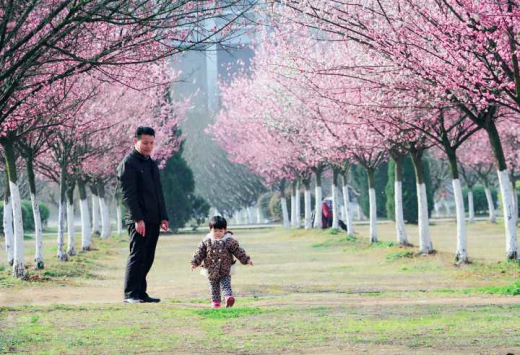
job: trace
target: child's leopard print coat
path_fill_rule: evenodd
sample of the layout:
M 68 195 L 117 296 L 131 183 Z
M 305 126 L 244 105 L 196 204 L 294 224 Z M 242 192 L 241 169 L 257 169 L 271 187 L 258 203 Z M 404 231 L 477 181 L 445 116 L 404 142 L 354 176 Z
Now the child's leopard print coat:
M 240 247 L 238 241 L 233 238 L 232 233 L 228 232 L 220 239 L 215 239 L 210 233 L 202 240 L 193 256 L 190 264 L 197 266 L 203 265 L 201 266 L 207 270 L 208 279 L 215 280 L 225 276 L 230 276 L 231 265 L 235 264 L 234 256 L 243 264 L 247 264 L 250 258 L 246 253 L 244 249 Z

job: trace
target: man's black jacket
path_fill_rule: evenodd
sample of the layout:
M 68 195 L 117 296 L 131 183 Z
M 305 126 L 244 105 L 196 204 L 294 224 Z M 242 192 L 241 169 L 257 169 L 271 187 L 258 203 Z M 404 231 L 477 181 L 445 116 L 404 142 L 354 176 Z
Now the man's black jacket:
M 118 174 L 119 186 L 126 211 L 125 216 L 125 223 L 130 224 L 143 219 L 145 222 L 158 223 L 163 220 L 168 220 L 160 179 L 158 166 L 152 159 L 141 154 L 138 151 L 134 150 L 125 157 L 118 167 Z

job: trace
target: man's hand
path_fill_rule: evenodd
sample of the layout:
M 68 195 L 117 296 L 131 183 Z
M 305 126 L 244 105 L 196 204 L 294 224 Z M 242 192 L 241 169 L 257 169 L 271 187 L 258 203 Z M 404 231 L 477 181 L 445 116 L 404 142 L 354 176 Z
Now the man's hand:
M 192 271 L 196 269 L 198 266 L 196 265 L 191 265 L 191 267 Z
M 169 227 L 169 223 L 168 220 L 162 220 L 161 222 L 161 226 L 162 230 L 167 231 Z
M 253 266 L 253 263 L 251 258 L 250 258 L 247 263 L 249 265 Z
M 145 235 L 145 224 L 143 220 L 140 220 L 135 222 L 135 228 L 138 233 L 142 236 L 144 237 Z

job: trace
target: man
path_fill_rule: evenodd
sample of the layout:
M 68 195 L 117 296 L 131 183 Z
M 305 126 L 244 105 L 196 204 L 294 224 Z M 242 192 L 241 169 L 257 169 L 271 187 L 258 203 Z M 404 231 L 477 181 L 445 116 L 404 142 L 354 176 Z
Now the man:
M 153 263 L 160 228 L 166 231 L 168 227 L 168 217 L 166 212 L 164 198 L 160 181 L 158 165 L 150 157 L 154 147 L 155 131 L 149 127 L 138 127 L 134 140 L 134 150 L 124 158 L 118 167 L 118 178 L 124 205 L 126 210 L 125 219 L 128 228 L 130 243 L 130 252 L 127 263 L 124 290 L 124 303 L 160 302 L 160 299 L 151 297 L 146 293 L 147 287 L 146 277 Z

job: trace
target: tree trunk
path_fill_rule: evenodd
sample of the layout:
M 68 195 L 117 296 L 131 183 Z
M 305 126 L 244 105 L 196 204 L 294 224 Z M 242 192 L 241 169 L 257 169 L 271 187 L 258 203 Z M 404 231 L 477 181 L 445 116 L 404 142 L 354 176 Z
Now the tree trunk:
M 475 221 L 474 203 L 474 199 L 472 186 L 468 186 L 468 199 L 469 219 L 469 223 L 473 224 Z
M 35 269 L 44 269 L 43 246 L 43 232 L 41 216 L 38 203 L 36 192 L 36 186 L 34 170 L 34 164 L 33 157 L 29 155 L 26 159 L 27 171 L 28 178 L 30 190 L 33 215 L 35 226 Z
M 9 183 L 9 178 L 7 168 L 5 171 L 6 178 L 5 185 L 4 197 L 3 218 L 3 228 L 4 232 L 7 261 L 10 266 L 13 266 L 14 258 L 14 241 L 13 220 L 13 216 L 12 199 L 10 194 Z
M 116 222 L 117 234 L 119 237 L 123 234 L 122 225 L 122 215 L 121 200 L 121 196 L 119 192 L 116 192 L 115 196 L 116 204 Z
M 75 238 L 74 215 L 74 209 L 73 200 L 74 184 L 71 183 L 67 188 L 67 224 L 68 242 L 68 246 L 67 253 L 70 257 L 76 255 L 75 242 Z
M 347 234 L 352 235 L 356 232 L 354 232 L 353 224 L 353 220 L 352 214 L 350 208 L 350 202 L 348 186 L 348 170 L 347 170 L 343 172 L 342 179 L 343 184 L 342 189 L 343 195 L 343 199 L 345 214 L 345 220 L 347 227 Z
M 12 202 L 14 234 L 13 243 L 13 268 L 12 275 L 16 278 L 25 278 L 24 259 L 24 235 L 22 213 L 20 192 L 17 183 L 16 160 L 14 150 L 14 143 L 10 140 L 6 139 L 1 142 L 3 143 L 5 160 L 9 178 L 9 186 Z
M 506 243 L 506 258 L 510 260 L 517 259 L 518 255 L 517 248 L 517 239 L 516 222 L 514 217 L 513 196 L 509 179 L 509 174 L 499 134 L 494 121 L 490 120 L 486 124 L 485 129 L 487 133 L 497 166 L 498 175 L 502 200 L 505 229 Z
M 283 222 L 284 228 L 289 229 L 290 227 L 289 215 L 288 213 L 287 202 L 285 196 L 285 182 L 286 181 L 282 180 L 280 188 L 280 200 L 282 211 Z
M 336 168 L 333 168 L 332 190 L 332 207 L 333 213 L 332 228 L 336 230 L 339 228 L 339 213 L 338 192 L 338 180 L 340 171 Z
M 90 216 L 87 196 L 86 189 L 86 185 L 85 180 L 79 179 L 78 184 L 78 188 L 80 200 L 80 208 L 82 228 L 81 227 L 82 235 L 82 250 L 86 251 L 90 250 L 91 244 L 91 233 Z
M 60 199 L 59 204 L 58 227 L 58 234 L 57 243 L 58 245 L 57 256 L 60 261 L 67 261 L 68 259 L 67 255 L 64 251 L 64 235 L 65 223 L 66 199 L 66 167 L 62 166 L 60 170 Z
M 518 223 L 518 195 L 516 187 L 516 180 L 513 175 L 511 178 L 511 189 L 513 197 L 513 216 L 515 225 L 519 224 Z
M 488 206 L 489 216 L 489 222 L 492 223 L 496 223 L 496 217 L 494 204 L 491 192 L 488 186 L 485 186 L 485 192 Z
M 369 193 L 369 199 L 370 221 L 370 243 L 378 243 L 377 228 L 377 204 L 375 188 L 374 180 L 374 176 L 375 172 L 374 169 L 366 169 L 368 177 Z
M 465 214 L 461 184 L 459 179 L 453 179 L 452 182 L 454 194 L 456 208 L 457 224 L 457 248 L 456 253 L 455 260 L 457 264 L 468 263 L 469 261 L 467 250 L 467 241 L 465 219 Z
M 97 190 L 99 198 L 99 203 L 102 227 L 101 236 L 102 239 L 108 239 L 111 233 L 111 229 L 109 213 L 108 207 L 106 203 L 105 194 L 105 187 L 103 182 L 99 181 L 97 185 L 98 189 Z
M 456 151 L 445 145 L 451 170 L 452 178 L 452 183 L 454 194 L 456 211 L 457 229 L 457 246 L 455 260 L 457 264 L 468 263 L 469 261 L 467 250 L 467 242 L 465 212 L 464 203 L 461 185 L 459 177 L 458 164 L 457 165 Z
M 312 227 L 312 217 L 311 200 L 310 179 L 304 179 L 303 181 L 305 189 L 304 196 L 304 228 L 309 231 Z
M 506 232 L 506 258 L 510 260 L 514 260 L 518 258 L 517 246 L 516 223 L 514 215 L 514 206 L 513 197 L 509 180 L 509 173 L 506 169 L 502 171 L 498 171 L 498 175 L 502 198 L 503 213 Z
M 319 167 L 314 170 L 316 179 L 315 196 L 315 211 L 314 226 L 312 226 L 316 229 L 321 229 L 323 225 L 322 216 L 322 195 L 321 176 L 323 168 Z
M 261 224 L 263 223 L 262 210 L 260 205 L 257 205 L 256 210 L 256 216 L 257 224 Z
M 404 218 L 403 207 L 402 184 L 402 172 L 403 156 L 391 158 L 395 161 L 395 171 L 394 194 L 395 222 L 397 242 L 401 245 L 410 245 L 406 234 Z
M 427 198 L 424 174 L 424 168 L 422 160 L 422 152 L 415 149 L 411 149 L 411 155 L 416 177 L 417 185 L 418 211 L 419 241 L 419 246 L 421 254 L 430 254 L 434 252 L 429 228 L 429 222 Z
M 253 225 L 253 211 L 251 206 L 249 206 L 246 208 L 247 214 L 247 224 L 251 225 L 252 223 Z
M 291 227 L 297 227 L 296 222 L 296 195 L 295 197 L 296 191 L 296 181 L 294 181 L 292 182 L 291 191 L 291 204 L 290 208 L 291 212 L 290 217 L 290 221 Z
M 100 229 L 100 218 L 99 203 L 99 199 L 97 190 L 97 186 L 94 182 L 91 186 L 92 198 L 92 235 L 96 235 L 98 236 L 101 234 Z
M 300 183 L 298 180 L 296 183 L 295 202 L 296 214 L 295 223 L 297 228 L 301 228 L 301 198 L 300 187 Z

